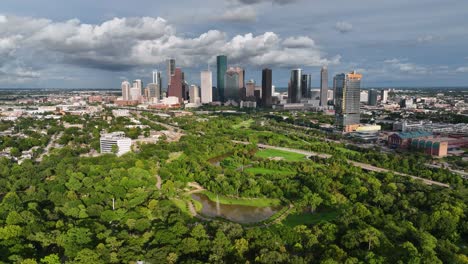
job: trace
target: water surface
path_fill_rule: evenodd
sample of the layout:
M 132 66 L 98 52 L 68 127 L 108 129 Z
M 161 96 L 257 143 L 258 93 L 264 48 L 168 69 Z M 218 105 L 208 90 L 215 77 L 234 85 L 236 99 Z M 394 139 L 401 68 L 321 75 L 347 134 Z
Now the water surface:
M 281 206 L 261 207 L 250 206 L 240 205 L 234 205 L 218 204 L 210 200 L 206 195 L 200 193 L 192 194 L 192 198 L 202 203 L 203 206 L 201 211 L 201 215 L 213 218 L 216 217 L 221 217 L 230 221 L 244 224 L 260 222 L 265 220 L 269 218 L 276 213 L 281 210 Z

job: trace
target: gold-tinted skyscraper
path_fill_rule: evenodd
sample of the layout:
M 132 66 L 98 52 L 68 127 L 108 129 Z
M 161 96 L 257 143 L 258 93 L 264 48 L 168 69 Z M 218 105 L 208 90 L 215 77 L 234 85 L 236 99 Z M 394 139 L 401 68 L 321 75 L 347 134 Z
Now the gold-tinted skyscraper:
M 337 127 L 341 129 L 345 132 L 350 132 L 354 130 L 359 126 L 360 122 L 360 87 L 361 83 L 362 75 L 355 72 L 353 72 L 346 74 L 339 74 L 334 77 L 335 105 L 336 123 Z

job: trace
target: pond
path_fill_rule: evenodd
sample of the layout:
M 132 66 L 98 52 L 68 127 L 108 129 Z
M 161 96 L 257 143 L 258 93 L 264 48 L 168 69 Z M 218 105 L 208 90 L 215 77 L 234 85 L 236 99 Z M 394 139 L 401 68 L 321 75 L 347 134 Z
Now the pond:
M 192 198 L 202 203 L 203 206 L 201 211 L 201 215 L 212 218 L 219 217 L 226 219 L 233 222 L 244 224 L 255 223 L 263 221 L 269 218 L 279 211 L 281 210 L 282 206 L 262 207 L 249 206 L 241 205 L 234 205 L 220 204 L 212 201 L 205 195 L 200 193 L 192 194 Z

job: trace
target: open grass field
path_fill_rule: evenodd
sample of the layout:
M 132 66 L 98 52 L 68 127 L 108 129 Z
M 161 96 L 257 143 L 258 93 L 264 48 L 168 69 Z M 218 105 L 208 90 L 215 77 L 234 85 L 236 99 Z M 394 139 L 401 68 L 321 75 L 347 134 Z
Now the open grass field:
M 322 221 L 330 221 L 334 219 L 339 215 L 339 211 L 335 210 L 329 210 L 325 211 L 312 213 L 304 213 L 292 214 L 285 218 L 282 223 L 285 225 L 292 227 L 299 225 L 305 225 L 316 224 Z
M 266 149 L 264 150 L 258 151 L 255 155 L 256 157 L 265 158 L 281 158 L 282 160 L 289 161 L 297 162 L 298 161 L 303 161 L 306 159 L 305 155 L 291 152 L 273 149 Z
M 294 172 L 292 171 L 286 170 L 282 170 L 263 168 L 256 167 L 253 167 L 245 169 L 246 172 L 252 173 L 258 175 L 287 175 L 294 174 Z
M 251 124 L 255 121 L 253 119 L 249 119 L 249 120 L 244 121 L 238 124 L 232 126 L 233 129 L 248 128 L 250 128 Z
M 173 198 L 175 199 L 171 199 L 171 200 L 182 212 L 187 214 L 190 215 L 189 211 L 188 210 L 186 201 L 179 199 Z
M 180 158 L 184 154 L 181 150 L 180 152 L 173 152 L 169 154 L 169 160 L 168 158 L 167 163 L 169 163 Z
M 281 204 L 281 202 L 279 199 L 261 198 L 241 198 L 229 197 L 220 195 L 218 196 L 214 193 L 207 191 L 203 191 L 202 193 L 206 195 L 210 200 L 216 202 L 218 198 L 219 199 L 219 203 L 223 204 L 234 205 L 240 205 L 251 206 L 262 207 L 277 206 Z

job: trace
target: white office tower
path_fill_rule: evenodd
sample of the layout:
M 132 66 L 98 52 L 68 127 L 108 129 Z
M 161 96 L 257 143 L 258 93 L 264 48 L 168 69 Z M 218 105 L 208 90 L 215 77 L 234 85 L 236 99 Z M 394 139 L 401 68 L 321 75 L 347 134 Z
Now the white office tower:
M 129 82 L 127 81 L 123 81 L 121 85 L 122 93 L 122 100 L 126 100 L 124 101 L 130 100 L 130 91 L 131 87 Z
M 189 91 L 190 103 L 195 104 L 199 104 L 200 102 L 200 95 L 199 88 L 195 85 L 191 85 L 189 89 Z
M 381 93 L 381 102 L 384 104 L 388 102 L 388 97 L 389 91 L 387 90 L 382 90 Z
M 139 79 L 135 80 L 134 79 L 133 86 L 133 87 L 137 87 L 141 89 L 142 89 L 142 87 L 143 85 L 141 80 Z
M 131 151 L 132 140 L 129 138 L 125 137 L 125 133 L 123 132 L 114 132 L 112 133 L 106 134 L 102 134 L 100 138 L 100 145 L 101 153 L 114 153 L 120 156 L 126 153 Z
M 130 89 L 130 96 L 129 100 L 140 100 L 141 94 L 141 89 L 137 87 L 136 88 L 135 86 Z
M 202 71 L 201 74 L 201 103 L 205 104 L 210 103 L 213 101 L 212 90 L 212 72 L 210 71 Z
M 333 90 L 328 90 L 328 97 L 327 95 L 328 101 L 329 101 L 334 99 L 334 95 Z
M 360 94 L 360 102 L 362 102 L 367 103 L 369 98 L 369 96 L 368 91 L 361 91 Z

